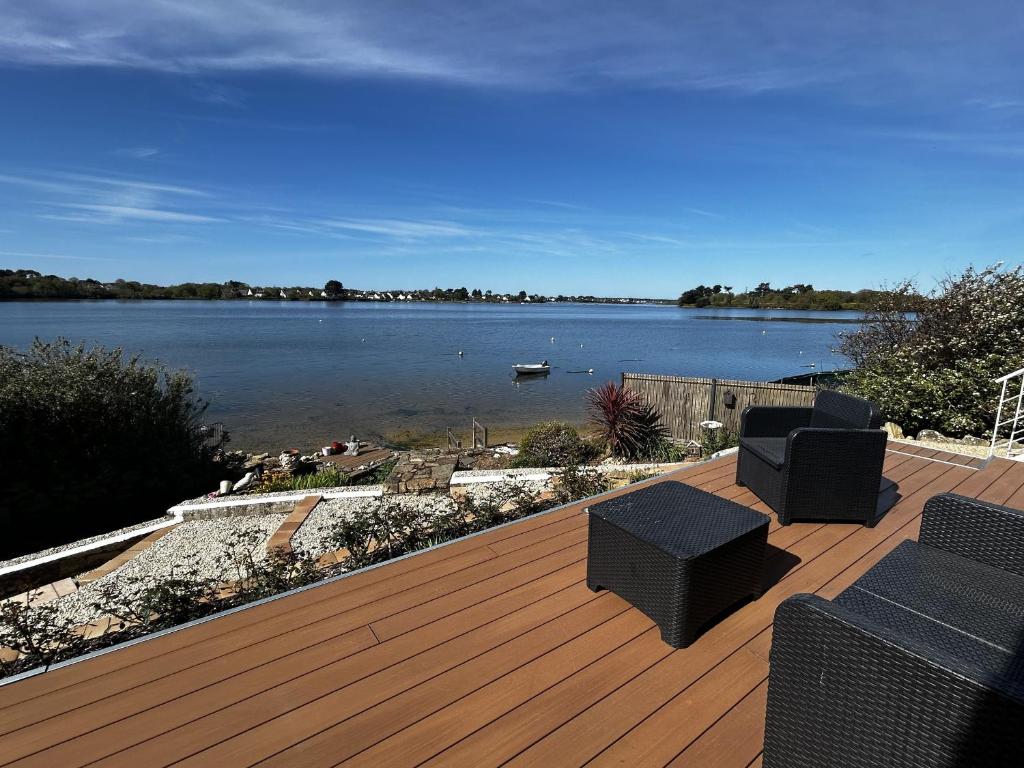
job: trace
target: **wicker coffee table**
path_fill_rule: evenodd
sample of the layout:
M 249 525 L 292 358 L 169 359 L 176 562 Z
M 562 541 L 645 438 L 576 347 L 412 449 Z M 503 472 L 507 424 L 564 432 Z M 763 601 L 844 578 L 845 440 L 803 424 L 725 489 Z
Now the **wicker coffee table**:
M 769 522 L 768 516 L 684 484 L 672 481 L 659 483 L 589 507 L 589 532 L 587 586 L 592 590 L 609 589 L 651 618 L 659 627 L 664 641 L 675 648 L 688 646 L 707 622 L 747 596 L 759 597 Z

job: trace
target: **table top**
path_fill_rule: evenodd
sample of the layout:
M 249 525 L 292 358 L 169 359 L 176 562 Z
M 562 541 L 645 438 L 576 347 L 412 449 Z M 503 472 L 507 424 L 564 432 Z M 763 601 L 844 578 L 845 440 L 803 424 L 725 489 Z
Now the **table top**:
M 649 486 L 612 499 L 595 504 L 588 508 L 589 513 L 610 523 L 678 558 L 692 557 L 711 551 L 736 538 L 770 522 L 769 516 L 677 481 L 666 481 Z

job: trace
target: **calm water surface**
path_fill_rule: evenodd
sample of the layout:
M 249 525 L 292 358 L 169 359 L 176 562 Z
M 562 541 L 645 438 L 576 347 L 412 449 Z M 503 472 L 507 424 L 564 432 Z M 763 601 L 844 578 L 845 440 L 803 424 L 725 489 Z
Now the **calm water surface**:
M 0 302 L 0 344 L 24 347 L 36 337 L 48 340 L 61 336 L 119 347 L 194 372 L 201 396 L 210 401 L 209 419 L 227 424 L 235 447 L 275 451 L 290 444 L 306 449 L 354 433 L 365 439 L 405 432 L 433 432 L 450 426 L 466 434 L 472 416 L 489 426 L 520 426 L 551 418 L 584 421 L 584 390 L 608 380 L 618 380 L 621 371 L 764 380 L 805 373 L 810 362 L 820 371 L 844 367 L 848 361 L 830 351 L 839 331 L 852 327 L 835 322 L 771 322 L 738 318 L 788 317 L 837 321 L 856 317 L 855 313 L 713 310 L 716 319 L 704 319 L 710 310 L 685 310 L 672 307 L 550 304 L 530 306 L 275 302 Z M 554 368 L 549 377 L 515 381 L 510 365 L 548 359 Z M 593 368 L 593 375 L 574 372 Z

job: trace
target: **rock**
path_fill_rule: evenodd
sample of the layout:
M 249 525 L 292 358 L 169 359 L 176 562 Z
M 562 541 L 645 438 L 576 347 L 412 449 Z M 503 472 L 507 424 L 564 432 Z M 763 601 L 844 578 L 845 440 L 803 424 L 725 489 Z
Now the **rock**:
M 949 439 L 937 431 L 928 429 L 924 429 L 919 431 L 916 437 L 917 441 L 926 441 L 945 442 Z
M 886 422 L 883 428 L 892 439 L 904 439 L 905 437 L 902 429 L 899 425 L 892 422 Z
M 986 446 L 990 444 L 990 440 L 972 435 L 967 435 L 960 440 L 959 442 L 964 445 L 979 446 Z

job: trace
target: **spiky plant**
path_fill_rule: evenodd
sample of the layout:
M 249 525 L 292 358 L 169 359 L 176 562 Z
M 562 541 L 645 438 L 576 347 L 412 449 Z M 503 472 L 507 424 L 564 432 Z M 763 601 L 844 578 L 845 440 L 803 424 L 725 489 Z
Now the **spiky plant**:
M 628 458 L 642 458 L 648 456 L 662 446 L 670 435 L 660 414 L 653 406 L 637 393 L 611 382 L 587 391 L 588 418 L 601 429 L 601 437 L 613 455 Z

